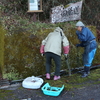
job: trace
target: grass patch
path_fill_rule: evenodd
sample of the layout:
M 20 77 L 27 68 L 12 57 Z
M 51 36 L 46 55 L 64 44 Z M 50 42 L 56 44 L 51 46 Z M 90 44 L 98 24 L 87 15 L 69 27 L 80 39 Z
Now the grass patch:
M 12 96 L 12 94 L 9 93 L 11 92 L 11 90 L 0 90 L 0 100 L 7 100 L 7 98 L 9 95 L 10 94 L 10 96 Z
M 64 85 L 66 90 L 68 90 L 68 91 L 74 88 L 80 88 L 85 86 L 89 86 L 95 84 L 100 84 L 100 69 L 95 69 L 97 70 L 92 70 L 89 76 L 85 78 L 81 78 L 81 74 L 74 74 L 70 76 L 61 76 L 61 79 L 56 81 L 52 80 L 45 80 L 46 84 L 48 82 L 51 86 L 60 87 L 63 85 Z
M 66 91 L 70 91 L 76 88 L 84 88 L 85 86 L 89 86 L 93 85 L 100 84 L 100 69 L 94 69 L 96 70 L 92 70 L 89 76 L 85 78 L 81 78 L 81 74 L 73 74 L 70 76 L 61 76 L 61 79 L 56 81 L 52 80 L 45 80 L 44 76 L 43 78 L 45 83 L 49 82 L 48 83 L 51 85 L 49 86 L 58 87 L 62 87 L 63 84 L 65 87 L 64 91 L 65 90 Z M 12 98 L 16 98 L 15 97 L 11 90 L 0 90 L 0 100 L 7 100 L 7 97 L 12 96 Z M 36 93 L 40 96 L 42 96 L 41 92 L 42 94 L 42 92 L 37 91 Z M 19 87 L 18 89 L 23 91 L 23 87 Z M 18 99 L 13 99 L 16 100 Z M 74 95 L 73 93 L 72 95 Z

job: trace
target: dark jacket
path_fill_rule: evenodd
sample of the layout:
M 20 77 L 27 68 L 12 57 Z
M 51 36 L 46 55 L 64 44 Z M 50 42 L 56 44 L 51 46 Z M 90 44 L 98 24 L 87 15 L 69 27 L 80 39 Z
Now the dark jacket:
M 97 42 L 96 44 L 95 38 L 96 38 L 93 34 L 87 27 L 83 27 L 81 33 L 80 31 L 76 31 L 76 36 L 77 34 L 78 38 L 81 42 L 80 46 L 83 47 L 87 47 L 89 45 L 90 46 L 90 50 L 88 51 L 90 51 L 96 48 L 97 46 Z

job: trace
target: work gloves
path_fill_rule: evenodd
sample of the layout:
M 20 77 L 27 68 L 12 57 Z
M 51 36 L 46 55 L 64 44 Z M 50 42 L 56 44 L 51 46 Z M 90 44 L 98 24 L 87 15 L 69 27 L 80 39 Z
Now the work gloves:
M 65 58 L 67 58 L 67 55 L 69 54 L 64 54 Z
M 76 44 L 76 47 L 80 47 L 82 45 L 80 44 Z
M 83 41 L 79 44 L 76 44 L 76 47 L 84 47 L 86 46 L 91 42 L 87 41 Z
M 42 52 L 41 54 L 42 58 L 44 55 Z
M 64 54 L 65 58 L 67 58 L 67 55 L 69 54 Z M 41 52 L 41 56 L 44 56 L 43 52 L 42 54 Z

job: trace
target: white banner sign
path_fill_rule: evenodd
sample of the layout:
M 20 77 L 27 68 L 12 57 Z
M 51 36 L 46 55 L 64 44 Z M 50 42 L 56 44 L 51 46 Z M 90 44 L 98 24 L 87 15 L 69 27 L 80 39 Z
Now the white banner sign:
M 62 22 L 70 21 L 74 20 L 78 20 L 81 19 L 81 11 L 82 5 L 82 1 L 75 3 L 70 3 L 68 7 L 66 8 L 65 9 L 63 5 L 52 8 L 51 9 L 51 23 Z

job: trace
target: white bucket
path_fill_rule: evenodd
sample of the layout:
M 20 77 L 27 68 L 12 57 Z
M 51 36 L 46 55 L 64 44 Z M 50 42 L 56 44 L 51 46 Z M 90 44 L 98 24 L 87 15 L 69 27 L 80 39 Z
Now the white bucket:
M 39 89 L 43 83 L 44 82 L 42 78 L 40 78 L 32 76 L 33 77 L 28 77 L 22 82 L 22 86 L 25 88 L 32 89 Z

